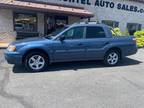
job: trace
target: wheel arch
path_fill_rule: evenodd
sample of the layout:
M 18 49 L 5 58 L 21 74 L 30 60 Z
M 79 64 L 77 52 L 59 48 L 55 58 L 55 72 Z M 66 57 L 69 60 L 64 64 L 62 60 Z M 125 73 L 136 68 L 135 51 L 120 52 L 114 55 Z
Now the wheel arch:
M 23 55 L 22 59 L 22 63 L 24 63 L 24 61 L 27 55 L 32 52 L 40 52 L 46 55 L 48 58 L 50 60 L 50 57 L 48 53 L 43 49 L 37 48 L 33 48 L 35 49 L 30 49 L 26 51 Z M 50 62 L 50 61 L 49 61 L 49 62 Z
M 120 55 L 120 59 L 122 59 L 122 52 L 121 48 L 117 47 L 113 47 L 109 49 L 108 49 L 105 54 L 105 56 L 107 52 L 108 53 L 110 51 L 115 50 L 113 51 L 118 51 L 118 52 Z

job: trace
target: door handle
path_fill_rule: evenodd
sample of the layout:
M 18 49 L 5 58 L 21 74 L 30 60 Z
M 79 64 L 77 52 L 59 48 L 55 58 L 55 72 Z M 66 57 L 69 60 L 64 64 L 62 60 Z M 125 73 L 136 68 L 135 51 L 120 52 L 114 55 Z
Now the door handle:
M 110 43 L 110 42 L 106 42 L 105 45 L 111 44 Z
M 82 46 L 84 44 L 80 43 L 79 42 L 78 46 Z

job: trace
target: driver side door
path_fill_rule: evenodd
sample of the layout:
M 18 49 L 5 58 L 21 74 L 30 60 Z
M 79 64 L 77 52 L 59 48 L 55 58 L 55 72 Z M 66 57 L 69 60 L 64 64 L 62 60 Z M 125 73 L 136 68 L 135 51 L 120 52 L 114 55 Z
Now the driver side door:
M 85 31 L 86 28 L 82 26 L 78 27 L 75 27 L 71 28 L 62 34 L 63 37 L 64 35 L 64 40 L 59 41 L 61 40 L 60 39 L 56 40 L 53 47 L 54 52 L 53 57 L 55 62 L 70 61 L 77 61 L 85 59 L 86 54 L 85 56 L 85 54 L 86 48 L 84 39 Z

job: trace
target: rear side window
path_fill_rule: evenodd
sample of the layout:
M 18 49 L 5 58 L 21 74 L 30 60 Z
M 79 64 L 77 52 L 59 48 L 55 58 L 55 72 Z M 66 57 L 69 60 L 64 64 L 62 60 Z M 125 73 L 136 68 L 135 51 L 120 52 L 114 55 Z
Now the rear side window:
M 93 26 L 95 27 L 87 27 L 86 34 L 86 38 L 105 38 L 106 36 L 103 28 L 101 27 L 97 27 Z

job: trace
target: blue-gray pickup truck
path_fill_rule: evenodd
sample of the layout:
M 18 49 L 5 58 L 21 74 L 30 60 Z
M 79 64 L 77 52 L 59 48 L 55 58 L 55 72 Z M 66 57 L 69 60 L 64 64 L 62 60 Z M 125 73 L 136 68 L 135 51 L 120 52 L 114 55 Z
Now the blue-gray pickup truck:
M 136 39 L 132 36 L 118 36 L 114 37 L 112 34 L 111 29 L 109 26 L 101 24 L 85 23 L 78 23 L 63 28 L 58 30 L 47 36 L 40 37 L 36 38 L 31 38 L 17 41 L 10 44 L 5 52 L 5 57 L 9 64 L 23 65 L 29 70 L 34 72 L 41 71 L 45 70 L 48 66 L 48 64 L 56 62 L 65 62 L 76 61 L 99 60 L 103 60 L 105 65 L 111 66 L 115 66 L 124 56 L 128 56 L 134 54 L 136 54 L 137 50 Z

